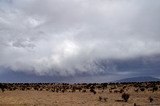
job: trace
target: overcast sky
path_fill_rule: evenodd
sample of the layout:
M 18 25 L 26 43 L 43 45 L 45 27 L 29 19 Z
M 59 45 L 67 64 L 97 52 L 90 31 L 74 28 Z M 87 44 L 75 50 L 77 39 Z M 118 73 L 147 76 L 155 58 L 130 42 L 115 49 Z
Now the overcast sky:
M 149 76 L 160 77 L 160 0 L 0 0 L 0 76 L 5 76 L 4 78 L 0 77 L 0 81 L 13 81 L 11 80 L 19 81 L 24 79 L 22 78 L 32 78 L 29 80 L 34 82 L 33 76 L 40 78 L 41 76 L 46 82 L 48 77 L 58 82 L 64 79 L 67 81 L 89 81 L 109 81 L 127 77 L 144 75 L 145 76 Z M 8 76 L 14 76 L 12 79 Z

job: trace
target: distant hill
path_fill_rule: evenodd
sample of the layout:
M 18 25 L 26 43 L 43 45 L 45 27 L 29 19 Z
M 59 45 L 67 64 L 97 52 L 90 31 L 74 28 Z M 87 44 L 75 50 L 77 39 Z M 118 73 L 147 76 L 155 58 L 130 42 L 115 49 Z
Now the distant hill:
M 160 81 L 160 79 L 148 76 L 144 76 L 140 77 L 137 77 L 127 78 L 115 81 L 116 82 L 143 82 L 156 81 Z

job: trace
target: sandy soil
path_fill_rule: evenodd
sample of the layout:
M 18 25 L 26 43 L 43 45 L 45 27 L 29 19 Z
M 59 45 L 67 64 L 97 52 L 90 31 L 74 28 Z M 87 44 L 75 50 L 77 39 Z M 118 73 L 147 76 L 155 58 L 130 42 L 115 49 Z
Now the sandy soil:
M 10 91 L 0 92 L 0 106 L 134 106 L 134 102 L 135 104 L 136 102 L 137 106 L 160 106 L 160 91 L 152 92 L 146 91 L 137 93 L 133 91 L 129 91 L 130 97 L 128 101 L 129 102 L 123 102 L 121 96 L 123 94 L 117 93 L 110 93 L 106 90 L 102 92 L 102 90 L 97 90 L 97 93 L 95 94 L 88 92 L 83 93 L 81 92 L 69 92 L 59 93 L 48 91 L 31 91 L 33 90 L 27 91 L 23 91 L 18 90 L 14 91 Z M 154 100 L 153 101 L 151 104 L 148 99 L 149 96 L 152 96 Z M 106 101 L 102 100 L 102 101 L 99 100 L 99 96 L 103 98 L 106 97 L 107 99 Z

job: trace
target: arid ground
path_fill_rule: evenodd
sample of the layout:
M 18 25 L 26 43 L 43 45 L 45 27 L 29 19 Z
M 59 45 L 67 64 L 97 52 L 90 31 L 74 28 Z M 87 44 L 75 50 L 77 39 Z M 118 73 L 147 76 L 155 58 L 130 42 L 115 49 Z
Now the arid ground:
M 69 85 L 55 84 L 36 84 L 31 85 L 25 84 L 27 85 L 21 84 L 10 84 L 12 85 L 6 84 L 1 84 L 0 99 L 0 106 L 160 106 L 160 93 L 159 82 L 155 83 L 142 83 L 122 84 L 76 84 L 72 85 L 68 84 Z M 122 98 L 122 94 L 125 94 L 129 94 L 129 96 L 128 101 L 126 101 Z

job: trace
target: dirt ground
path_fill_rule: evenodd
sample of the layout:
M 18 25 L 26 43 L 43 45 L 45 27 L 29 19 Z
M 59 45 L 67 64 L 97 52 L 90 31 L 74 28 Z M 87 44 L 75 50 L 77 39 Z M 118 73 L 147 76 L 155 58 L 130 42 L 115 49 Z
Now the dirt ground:
M 96 92 L 98 93 L 94 94 L 90 92 L 77 92 L 79 91 L 73 92 L 63 92 L 65 93 L 59 92 L 59 93 L 48 91 L 40 91 L 30 90 L 26 91 L 17 90 L 13 91 L 10 91 L 0 92 L 0 106 L 134 106 L 134 103 L 136 103 L 136 105 L 135 106 L 160 106 L 160 91 L 152 92 L 148 91 L 140 92 L 129 91 L 130 96 L 128 102 L 123 102 L 121 96 L 123 94 L 119 93 L 110 93 L 109 91 L 105 90 L 96 90 Z M 151 104 L 148 99 L 151 96 L 153 98 L 153 102 Z M 105 102 L 105 100 L 99 100 L 99 97 L 106 98 L 107 98 Z

